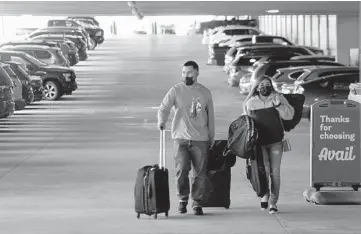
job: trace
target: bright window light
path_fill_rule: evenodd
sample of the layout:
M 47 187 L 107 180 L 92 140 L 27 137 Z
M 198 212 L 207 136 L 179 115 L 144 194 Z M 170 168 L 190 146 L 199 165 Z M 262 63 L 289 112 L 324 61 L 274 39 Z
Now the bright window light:
M 279 13 L 279 10 L 275 9 L 273 10 L 268 10 L 265 12 L 274 14 L 276 13 Z

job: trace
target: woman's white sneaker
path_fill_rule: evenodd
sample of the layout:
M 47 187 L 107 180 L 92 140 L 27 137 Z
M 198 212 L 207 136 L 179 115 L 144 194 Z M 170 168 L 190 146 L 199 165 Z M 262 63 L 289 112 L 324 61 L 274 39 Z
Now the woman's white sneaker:
M 270 212 L 270 214 L 274 214 L 278 213 L 278 209 L 277 206 L 270 206 L 269 214 Z

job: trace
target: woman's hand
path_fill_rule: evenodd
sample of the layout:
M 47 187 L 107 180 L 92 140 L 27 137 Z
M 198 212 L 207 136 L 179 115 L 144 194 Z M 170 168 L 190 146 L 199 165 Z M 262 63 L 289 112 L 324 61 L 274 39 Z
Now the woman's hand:
M 276 107 L 280 106 L 282 104 L 281 99 L 281 94 L 277 93 L 275 93 L 275 94 L 272 101 L 273 101 L 273 105 Z

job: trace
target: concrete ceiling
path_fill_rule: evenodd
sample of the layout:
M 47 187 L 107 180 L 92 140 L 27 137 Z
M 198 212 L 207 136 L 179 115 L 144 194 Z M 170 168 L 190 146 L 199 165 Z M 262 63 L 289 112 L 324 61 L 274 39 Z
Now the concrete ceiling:
M 267 14 L 265 10 L 276 9 L 280 10 L 279 14 L 329 14 L 352 15 L 358 14 L 359 8 L 359 1 L 276 1 L 270 1 L 266 2 L 260 1 L 208 1 L 210 2 L 198 1 L 140 1 L 135 4 L 145 16 L 170 15 L 260 15 Z M 0 1 L 0 15 L 23 15 L 27 14 L 34 15 L 54 16 L 59 15 L 80 15 L 99 16 L 103 15 L 118 16 L 131 15 L 131 10 L 126 1 Z

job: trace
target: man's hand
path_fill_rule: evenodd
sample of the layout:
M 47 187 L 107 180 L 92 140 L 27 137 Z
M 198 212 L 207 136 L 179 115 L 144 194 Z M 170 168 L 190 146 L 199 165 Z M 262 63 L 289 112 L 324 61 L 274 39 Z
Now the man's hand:
M 158 123 L 158 129 L 161 130 L 165 130 L 165 123 Z

